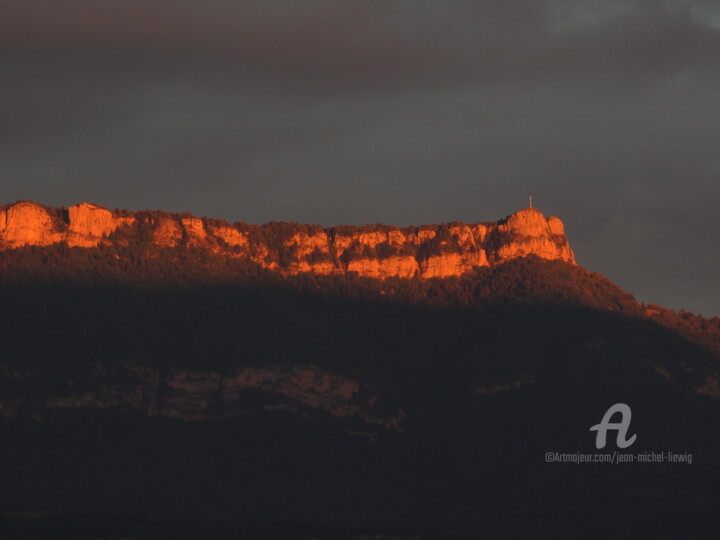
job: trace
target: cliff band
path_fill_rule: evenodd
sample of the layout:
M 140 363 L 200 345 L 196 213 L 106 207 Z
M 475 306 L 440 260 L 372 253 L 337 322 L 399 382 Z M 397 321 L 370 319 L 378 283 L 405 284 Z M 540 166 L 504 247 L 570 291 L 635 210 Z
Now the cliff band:
M 139 242 L 159 248 L 203 248 L 230 257 L 250 259 L 264 268 L 287 274 L 311 273 L 326 275 L 353 272 L 365 277 L 440 278 L 463 275 L 477 267 L 496 265 L 517 258 L 533 254 L 545 259 L 575 263 L 561 220 L 553 216 L 545 218 L 539 210 L 532 208 L 523 209 L 498 222 L 468 224 L 456 222 L 446 224 L 404 228 L 382 225 L 323 227 L 288 223 L 270 223 L 263 225 L 234 224 L 209 218 L 202 219 L 186 214 L 142 211 L 138 212 L 112 211 L 97 205 L 82 203 L 66 209 L 48 207 L 31 202 L 20 202 L 0 207 L 0 251 L 28 246 L 47 246 L 62 243 L 74 248 L 92 248 L 100 246 L 126 246 Z

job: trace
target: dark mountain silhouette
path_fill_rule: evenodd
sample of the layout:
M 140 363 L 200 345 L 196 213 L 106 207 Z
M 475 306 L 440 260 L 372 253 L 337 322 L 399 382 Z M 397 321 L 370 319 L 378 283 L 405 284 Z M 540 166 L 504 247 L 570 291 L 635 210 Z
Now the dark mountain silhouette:
M 176 245 L 160 245 L 128 231 L 116 231 L 94 247 L 70 246 L 65 239 L 0 251 L 0 327 L 2 331 L 0 402 L 3 465 L 0 471 L 0 532 L 3 538 L 529 538 L 712 537 L 720 501 L 719 321 L 642 304 L 605 278 L 573 263 L 528 253 L 478 266 L 443 278 L 364 277 L 360 272 L 282 272 L 268 263 L 184 240 Z M 632 406 L 633 452 L 692 452 L 693 463 L 578 464 L 545 462 L 545 453 L 597 453 L 592 425 L 617 401 Z M 298 225 L 265 225 L 263 244 L 278 255 Z M 526 237 L 473 247 L 493 254 L 509 242 L 544 250 L 547 244 Z M 462 251 L 459 245 L 435 244 L 438 255 Z M 387 258 L 382 242 L 365 259 Z

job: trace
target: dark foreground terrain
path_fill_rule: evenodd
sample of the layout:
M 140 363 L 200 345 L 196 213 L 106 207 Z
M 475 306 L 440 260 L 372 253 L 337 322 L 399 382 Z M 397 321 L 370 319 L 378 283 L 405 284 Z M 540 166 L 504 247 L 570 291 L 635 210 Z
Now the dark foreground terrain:
M 145 258 L 115 250 L 79 250 L 58 247 L 21 249 L 0 253 L 0 456 L 0 538 L 375 538 L 714 538 L 720 506 L 720 418 L 718 321 L 641 305 L 604 278 L 568 264 L 527 257 L 458 279 L 377 281 L 354 276 L 278 278 L 249 263 L 171 250 Z M 693 463 L 545 463 L 546 452 L 595 453 L 595 433 L 588 431 L 616 401 L 630 404 L 636 442 L 627 452 L 691 452 Z M 615 432 L 609 432 L 606 451 L 615 452 Z

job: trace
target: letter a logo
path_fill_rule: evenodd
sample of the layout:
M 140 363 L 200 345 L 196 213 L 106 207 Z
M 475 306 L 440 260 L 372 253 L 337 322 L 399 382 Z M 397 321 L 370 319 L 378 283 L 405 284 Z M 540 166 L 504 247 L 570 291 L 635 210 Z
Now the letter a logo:
M 605 413 L 602 419 L 601 423 L 597 424 L 590 428 L 590 431 L 597 431 L 596 442 L 596 448 L 601 449 L 606 446 L 607 430 L 618 430 L 616 443 L 618 447 L 622 449 L 630 446 L 636 441 L 636 435 L 633 435 L 630 439 L 626 439 L 632 415 L 630 407 L 624 403 L 616 403 L 609 408 Z M 620 413 L 622 418 L 620 423 L 611 423 L 610 420 L 615 413 Z

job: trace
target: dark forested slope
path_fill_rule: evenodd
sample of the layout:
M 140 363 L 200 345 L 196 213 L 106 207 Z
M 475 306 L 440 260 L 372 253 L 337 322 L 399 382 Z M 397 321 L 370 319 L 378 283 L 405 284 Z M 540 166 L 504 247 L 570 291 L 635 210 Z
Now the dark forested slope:
M 257 538 L 360 537 L 395 530 L 396 537 L 517 537 L 576 536 L 605 538 L 607 530 L 633 532 L 634 516 L 643 516 L 645 530 L 661 535 L 678 527 L 702 529 L 720 506 L 717 322 L 642 305 L 606 279 L 569 263 L 527 257 L 446 279 L 369 279 L 354 274 L 281 276 L 247 260 L 228 258 L 200 249 L 132 245 L 81 249 L 62 245 L 13 249 L 0 253 L 2 360 L 0 364 L 0 424 L 4 458 L 0 481 L 0 509 L 41 513 L 44 517 L 7 514 L 2 524 L 18 534 L 87 527 L 106 538 L 108 523 L 124 534 L 150 538 L 174 529 L 177 518 L 198 520 L 182 530 L 188 536 L 239 534 Z M 545 464 L 546 451 L 594 452 L 594 436 L 588 429 L 617 401 L 631 404 L 637 451 L 688 451 L 694 454 L 694 465 Z M 584 523 L 604 524 L 589 532 Z

